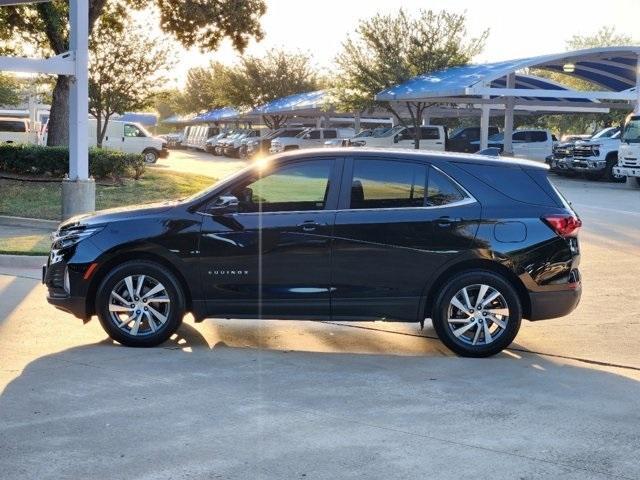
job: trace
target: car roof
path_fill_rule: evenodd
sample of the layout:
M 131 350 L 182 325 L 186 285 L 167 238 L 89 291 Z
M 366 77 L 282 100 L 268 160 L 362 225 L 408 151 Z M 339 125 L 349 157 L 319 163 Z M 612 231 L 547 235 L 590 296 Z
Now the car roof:
M 320 148 L 297 150 L 278 154 L 276 158 L 303 158 L 312 156 L 333 157 L 337 155 L 355 158 L 362 157 L 376 157 L 389 158 L 391 153 L 394 159 L 407 159 L 427 161 L 436 165 L 439 163 L 462 162 L 484 164 L 494 166 L 515 165 L 527 168 L 550 169 L 545 163 L 503 156 L 499 157 L 466 153 L 412 150 L 400 148 L 341 147 L 327 148 Z

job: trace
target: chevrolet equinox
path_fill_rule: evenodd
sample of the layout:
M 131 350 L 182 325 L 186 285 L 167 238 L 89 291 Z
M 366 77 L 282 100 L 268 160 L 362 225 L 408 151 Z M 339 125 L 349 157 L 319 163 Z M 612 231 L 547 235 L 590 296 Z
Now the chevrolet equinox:
M 493 355 L 511 344 L 523 319 L 538 320 L 568 315 L 577 305 L 581 294 L 578 233 L 582 221 L 547 178 L 547 166 L 535 162 L 475 155 L 407 151 L 402 150 L 326 149 L 283 154 L 249 167 L 189 198 L 160 204 L 108 210 L 73 218 L 61 224 L 53 236 L 51 254 L 42 272 L 50 303 L 86 321 L 95 314 L 110 337 L 127 346 L 150 347 L 169 339 L 189 311 L 198 322 L 206 318 L 237 318 L 421 322 L 430 319 L 439 337 L 448 348 L 461 355 L 477 357 Z

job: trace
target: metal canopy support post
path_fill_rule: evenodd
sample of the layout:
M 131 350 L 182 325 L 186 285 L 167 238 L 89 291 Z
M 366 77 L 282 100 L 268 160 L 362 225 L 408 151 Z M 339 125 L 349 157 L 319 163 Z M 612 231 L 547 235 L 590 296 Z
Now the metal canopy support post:
M 515 98 L 512 96 L 507 96 L 505 104 L 504 123 L 504 153 L 507 155 L 513 155 L 513 147 L 512 140 L 513 132 L 514 110 Z M 507 75 L 506 84 L 507 89 L 511 89 L 515 88 L 515 73 L 513 72 Z
M 356 134 L 358 134 L 360 132 L 361 128 L 361 123 L 360 114 L 359 112 L 355 112 L 354 115 L 354 129 Z
M 430 114 L 429 110 L 425 108 L 422 115 L 422 125 L 425 126 L 430 125 L 431 117 L 430 119 Z
M 490 116 L 490 104 L 482 104 L 481 107 L 480 137 L 480 150 L 486 149 L 488 146 L 488 136 Z M 483 96 L 483 98 L 488 98 L 488 96 Z
M 69 177 L 63 181 L 62 190 L 62 216 L 63 220 L 78 214 L 90 212 L 95 210 L 95 181 L 89 178 L 88 157 L 88 10 L 88 0 L 70 0 L 70 8 L 69 19 L 70 27 L 69 40 L 70 48 L 75 60 L 75 74 L 71 79 L 69 105 Z

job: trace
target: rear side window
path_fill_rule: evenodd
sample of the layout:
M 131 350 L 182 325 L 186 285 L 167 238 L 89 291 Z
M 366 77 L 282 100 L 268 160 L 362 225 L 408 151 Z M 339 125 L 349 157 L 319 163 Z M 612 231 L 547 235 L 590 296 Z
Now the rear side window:
M 465 199 L 466 195 L 456 186 L 454 182 L 441 172 L 430 166 L 427 191 L 427 206 L 441 206 L 461 201 Z
M 350 208 L 355 209 L 388 208 L 420 207 L 424 206 L 427 166 L 408 162 L 385 160 L 354 160 Z
M 551 206 L 558 206 L 554 200 L 539 184 L 542 180 L 548 185 L 548 180 L 546 177 L 546 171 L 541 169 L 535 169 L 530 177 L 524 169 L 517 165 L 490 165 L 478 163 L 456 163 L 456 165 L 462 168 L 483 182 L 496 190 L 513 199 L 520 202 L 538 205 Z M 534 180 L 533 176 L 538 177 L 542 175 L 545 179 L 538 179 Z
M 513 141 L 523 142 L 527 141 L 527 136 L 526 132 L 515 132 L 512 137 Z
M 324 139 L 333 139 L 337 138 L 337 132 L 334 130 L 325 130 L 324 133 Z
M 312 139 L 320 139 L 320 133 L 322 133 L 318 130 L 314 130 L 309 133 L 309 138 Z
M 530 132 L 530 136 L 531 142 L 546 142 L 547 140 L 547 134 L 546 132 L 538 131 L 532 131 L 534 132 Z
M 23 133 L 26 132 L 26 126 L 24 122 L 18 121 L 2 120 L 4 121 L 0 121 L 0 131 L 5 132 L 19 132 Z
M 421 127 L 421 139 L 426 140 L 438 140 L 440 137 L 439 131 L 437 128 L 427 127 Z

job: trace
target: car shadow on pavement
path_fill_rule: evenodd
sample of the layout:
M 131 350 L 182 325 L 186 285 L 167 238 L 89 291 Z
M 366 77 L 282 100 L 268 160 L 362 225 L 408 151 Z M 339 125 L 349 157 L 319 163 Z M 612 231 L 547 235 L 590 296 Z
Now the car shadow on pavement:
M 421 354 L 405 339 L 392 342 L 393 333 L 306 322 L 276 322 L 216 321 L 206 329 L 185 323 L 171 340 L 156 349 L 123 348 L 108 340 L 71 348 L 33 360 L 0 394 L 0 470 L 7 479 L 107 478 L 300 478 L 302 471 L 311 478 L 418 478 L 429 472 L 436 478 L 582 478 L 635 477 L 640 475 L 639 382 L 627 376 L 573 362 L 560 362 L 535 354 L 509 352 L 489 359 L 469 359 L 442 355 L 435 339 L 403 336 L 427 345 Z M 376 344 L 390 348 L 385 353 Z

